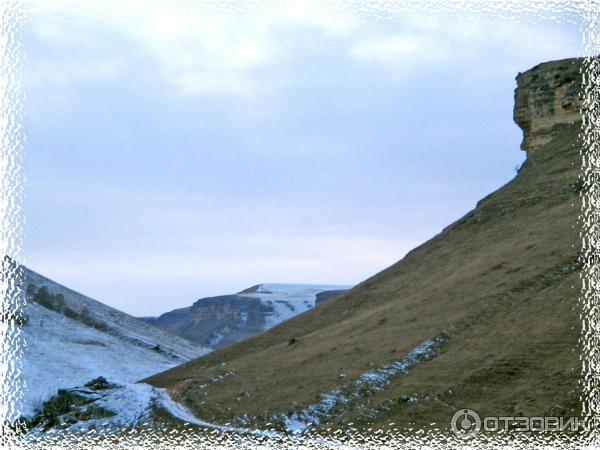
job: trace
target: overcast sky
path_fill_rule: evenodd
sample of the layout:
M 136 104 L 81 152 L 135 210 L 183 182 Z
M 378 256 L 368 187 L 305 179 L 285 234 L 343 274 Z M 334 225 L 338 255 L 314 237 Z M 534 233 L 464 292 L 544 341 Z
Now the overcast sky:
M 513 178 L 525 155 L 519 148 L 522 134 L 511 118 L 516 75 L 540 62 L 580 55 L 580 36 L 577 24 L 542 20 L 475 19 L 398 13 L 389 18 L 321 5 L 217 10 L 192 2 L 121 2 L 113 4 L 90 2 L 83 11 L 77 1 L 49 2 L 29 13 L 24 33 L 27 146 L 24 167 L 27 176 L 25 262 L 33 269 L 65 285 L 134 315 L 154 315 L 190 304 L 199 297 L 236 292 L 262 282 L 354 284 L 383 269 L 472 209 L 478 200 Z

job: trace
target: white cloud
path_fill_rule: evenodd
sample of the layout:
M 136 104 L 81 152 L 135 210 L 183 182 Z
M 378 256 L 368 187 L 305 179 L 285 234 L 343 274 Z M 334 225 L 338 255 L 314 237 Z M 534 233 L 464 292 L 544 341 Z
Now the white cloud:
M 362 35 L 350 48 L 349 53 L 359 61 L 379 64 L 382 70 L 392 71 L 393 76 L 401 78 L 419 71 L 444 65 L 448 69 L 457 63 L 470 66 L 476 71 L 496 72 L 511 63 L 529 64 L 555 58 L 577 56 L 579 52 L 579 43 L 573 41 L 573 34 L 566 28 L 560 28 L 551 23 L 534 25 L 516 20 L 472 18 L 455 19 L 451 22 L 445 22 L 439 19 L 414 16 L 400 27 L 402 32 L 395 31 L 384 33 L 376 32 L 371 35 Z
M 350 48 L 350 52 L 353 56 L 361 60 L 380 63 L 399 70 L 410 71 L 416 69 L 416 63 L 428 61 L 437 63 L 448 61 L 452 55 L 447 41 L 438 37 L 414 33 L 404 33 L 395 35 L 389 35 L 366 39 Z
M 31 77 L 62 86 L 87 76 L 112 78 L 117 73 L 125 74 L 137 68 L 101 60 L 108 45 L 123 60 L 137 50 L 168 87 L 183 95 L 226 94 L 240 96 L 258 96 L 280 84 L 282 80 L 265 80 L 265 74 L 276 74 L 278 66 L 295 57 L 294 52 L 305 51 L 311 36 L 321 34 L 323 39 L 334 41 L 351 60 L 368 66 L 375 64 L 400 79 L 424 69 L 465 59 L 474 64 L 481 63 L 492 71 L 502 67 L 506 59 L 522 57 L 524 61 L 550 59 L 557 55 L 572 56 L 577 49 L 567 31 L 547 23 L 535 25 L 514 20 L 446 17 L 418 13 L 411 7 L 405 13 L 395 12 L 393 20 L 375 22 L 357 8 L 347 8 L 332 2 L 293 1 L 279 2 L 261 2 L 227 6 L 179 0 L 122 1 L 38 0 L 32 9 L 31 22 L 38 39 L 55 43 L 58 51 L 68 52 L 70 47 L 85 48 L 89 56 L 75 65 L 40 57 L 40 62 L 33 65 Z M 94 35 L 94 30 L 106 29 L 104 37 L 114 35 L 108 43 Z M 489 57 L 490 47 L 497 50 L 497 60 Z M 47 67 L 52 67 L 61 75 L 51 75 Z M 92 31 L 86 34 L 89 23 Z
M 88 82 L 101 80 L 116 81 L 119 77 L 125 65 L 123 59 L 115 58 L 91 61 L 79 61 L 66 59 L 59 62 L 53 62 L 46 60 L 36 61 L 34 64 L 34 70 L 26 70 L 25 75 L 27 85 L 34 88 L 44 87 L 50 85 L 58 89 L 68 89 L 75 82 L 79 80 Z
M 80 33 L 72 34 L 69 42 L 69 28 L 90 22 L 130 37 L 156 62 L 165 82 L 181 94 L 226 93 L 241 95 L 252 95 L 256 82 L 251 71 L 276 62 L 278 58 L 285 57 L 285 51 L 280 42 L 281 29 L 309 28 L 332 37 L 345 36 L 357 26 L 357 18 L 327 4 L 317 7 L 309 2 L 292 1 L 272 4 L 267 8 L 255 8 L 248 10 L 210 7 L 200 2 L 166 1 L 160 2 L 114 1 L 100 1 L 81 4 L 78 0 L 45 1 L 32 7 L 32 23 L 38 39 L 54 42 L 66 50 L 72 45 L 80 46 L 87 38 Z M 92 50 L 88 62 L 92 73 L 96 56 Z M 71 75 L 70 67 L 66 65 L 63 72 L 64 80 Z M 55 15 L 62 13 L 63 21 L 56 21 Z M 97 46 L 107 46 L 106 41 Z M 38 65 L 34 70 L 42 71 Z

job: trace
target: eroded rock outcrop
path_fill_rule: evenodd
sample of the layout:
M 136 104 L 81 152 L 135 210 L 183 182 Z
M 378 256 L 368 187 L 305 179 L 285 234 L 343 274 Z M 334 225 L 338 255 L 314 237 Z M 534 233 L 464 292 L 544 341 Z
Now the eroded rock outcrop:
M 583 58 L 574 58 L 539 64 L 526 72 L 518 74 L 515 95 L 514 120 L 522 128 L 524 135 L 521 148 L 527 152 L 528 157 L 534 155 L 539 148 L 548 143 L 564 129 L 581 120 L 582 97 L 581 93 L 582 77 L 581 69 Z
M 147 318 L 143 320 L 179 335 L 186 337 L 194 342 L 202 342 L 206 345 L 213 347 L 219 347 L 233 343 L 262 331 L 267 317 L 272 314 L 273 308 L 257 299 L 239 295 L 224 295 L 199 299 L 190 307 L 173 310 L 164 314 L 157 318 Z

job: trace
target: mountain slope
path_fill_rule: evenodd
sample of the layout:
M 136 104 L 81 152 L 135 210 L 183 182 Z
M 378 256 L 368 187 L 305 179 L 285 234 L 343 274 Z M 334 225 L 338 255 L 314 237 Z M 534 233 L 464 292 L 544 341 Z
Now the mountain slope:
M 515 121 L 523 130 L 527 159 L 514 180 L 479 202 L 475 209 L 398 262 L 333 301 L 323 304 L 262 334 L 144 380 L 167 391 L 204 420 L 264 425 L 269 422 L 290 430 L 303 430 L 310 426 L 384 426 L 392 422 L 402 427 L 436 425 L 446 429 L 455 410 L 469 406 L 484 415 L 574 415 L 580 411 L 577 386 L 580 364 L 577 351 L 580 324 L 577 308 L 580 241 L 576 225 L 580 208 L 579 155 L 581 59 L 544 63 L 518 76 L 515 97 Z
M 232 344 L 264 331 L 290 318 L 307 311 L 315 306 L 317 296 L 324 291 L 349 288 L 344 286 L 287 284 L 260 284 L 244 290 L 237 294 L 198 299 L 191 307 L 177 309 L 166 313 L 156 318 L 142 318 L 146 322 L 164 329 L 197 343 L 217 348 Z
M 115 382 L 133 382 L 143 377 L 174 366 L 204 354 L 210 350 L 140 321 L 126 314 L 73 291 L 23 267 L 24 276 L 23 283 L 28 299 L 23 311 L 24 323 L 20 326 L 25 342 L 23 359 L 24 402 L 22 406 L 22 415 L 31 416 L 35 408 L 61 388 L 69 388 L 81 385 L 96 377 L 103 376 Z

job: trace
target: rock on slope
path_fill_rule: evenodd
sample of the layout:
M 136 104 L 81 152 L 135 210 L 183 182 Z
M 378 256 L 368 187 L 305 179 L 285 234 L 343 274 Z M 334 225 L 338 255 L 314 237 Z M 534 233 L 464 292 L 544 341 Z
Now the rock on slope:
M 317 295 L 323 291 L 348 288 L 343 286 L 285 284 L 260 284 L 247 289 L 237 294 L 203 298 L 197 301 L 190 307 L 173 310 L 155 318 L 143 318 L 147 322 L 184 337 L 197 343 L 217 348 L 235 343 L 266 330 L 314 307 Z
M 69 388 L 81 385 L 96 377 L 103 376 L 117 382 L 134 382 L 144 377 L 177 365 L 204 354 L 211 350 L 138 320 L 124 313 L 71 290 L 24 267 L 23 287 L 27 292 L 28 300 L 23 312 L 24 320 L 20 328 L 25 341 L 23 364 L 24 400 L 21 413 L 24 417 L 32 416 L 35 408 L 61 388 Z
M 523 130 L 527 158 L 514 180 L 480 201 L 474 209 L 394 265 L 363 282 L 344 295 L 264 333 L 147 379 L 148 383 L 164 388 L 201 418 L 209 421 L 257 424 L 274 423 L 291 430 L 303 430 L 310 426 L 344 426 L 352 422 L 358 429 L 395 423 L 402 427 L 435 425 L 446 430 L 455 410 L 469 406 L 484 415 L 574 415 L 580 412 L 577 386 L 580 366 L 577 349 L 580 326 L 578 312 L 580 239 L 576 225 L 580 208 L 579 155 L 581 59 L 543 63 L 517 77 L 515 120 Z

